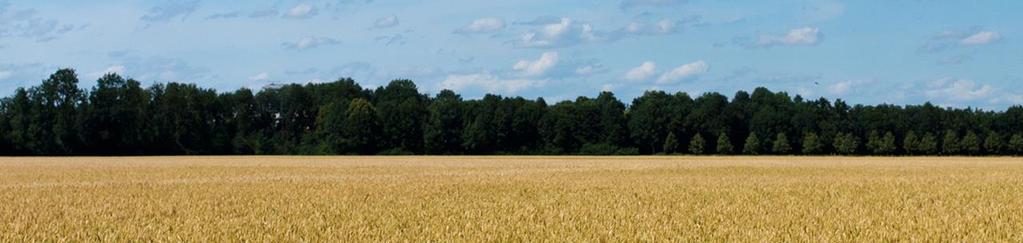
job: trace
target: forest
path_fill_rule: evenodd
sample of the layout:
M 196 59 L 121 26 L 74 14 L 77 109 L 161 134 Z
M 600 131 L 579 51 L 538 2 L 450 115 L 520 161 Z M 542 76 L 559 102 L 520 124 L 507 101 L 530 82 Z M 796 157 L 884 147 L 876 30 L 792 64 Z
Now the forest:
M 143 87 L 138 81 L 113 74 L 103 75 L 89 91 L 79 87 L 78 76 L 73 69 L 58 70 L 36 87 L 20 88 L 0 101 L 0 155 L 19 156 L 138 155 L 544 155 L 639 155 L 662 154 L 722 155 L 895 155 L 906 156 L 939 155 L 944 156 L 1023 155 L 1023 106 L 1017 105 L 1002 111 L 940 107 L 927 103 L 920 105 L 851 105 L 841 100 L 811 99 L 757 87 L 750 93 L 740 90 L 730 97 L 719 93 L 705 93 L 695 97 L 683 92 L 648 91 L 626 104 L 609 92 L 549 104 L 543 98 L 531 99 L 488 94 L 480 99 L 466 99 L 446 89 L 434 95 L 421 93 L 411 80 L 395 80 L 377 89 L 368 89 L 347 78 L 327 83 L 277 85 L 256 91 L 244 88 L 231 92 L 220 92 L 193 84 L 167 83 Z

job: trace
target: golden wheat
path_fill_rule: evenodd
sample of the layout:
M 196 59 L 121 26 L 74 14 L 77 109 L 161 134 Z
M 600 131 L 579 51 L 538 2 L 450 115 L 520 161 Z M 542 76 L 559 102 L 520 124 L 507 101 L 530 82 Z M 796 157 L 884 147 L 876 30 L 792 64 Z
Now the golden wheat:
M 1016 158 L 832 158 L 810 157 L 156 157 L 144 158 L 0 158 L 0 242 L 53 241 L 483 241 L 965 241 L 974 242 L 1023 241 L 1023 160 Z

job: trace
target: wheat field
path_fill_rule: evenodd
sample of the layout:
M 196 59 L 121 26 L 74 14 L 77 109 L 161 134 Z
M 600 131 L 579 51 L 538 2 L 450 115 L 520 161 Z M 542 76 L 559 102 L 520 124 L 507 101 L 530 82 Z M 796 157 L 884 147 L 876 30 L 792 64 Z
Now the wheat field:
M 839 158 L 817 157 L 146 157 L 98 158 L 0 158 L 0 242 L 53 241 L 186 241 L 193 242 L 226 241 L 618 241 L 922 241 L 1023 242 L 1023 160 L 1016 158 Z

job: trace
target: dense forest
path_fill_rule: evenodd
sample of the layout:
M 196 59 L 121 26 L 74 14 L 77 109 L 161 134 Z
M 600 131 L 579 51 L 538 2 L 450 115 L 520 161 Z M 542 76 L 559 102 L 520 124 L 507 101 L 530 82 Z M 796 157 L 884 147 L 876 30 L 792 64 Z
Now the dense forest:
M 682 92 L 649 91 L 625 105 L 610 92 L 549 104 L 545 100 L 489 95 L 477 100 L 464 99 L 448 89 L 431 96 L 420 92 L 411 80 L 396 80 L 376 89 L 365 89 L 349 78 L 328 83 L 292 84 L 265 88 L 256 92 L 245 88 L 226 93 L 182 83 L 158 84 L 145 88 L 137 81 L 110 74 L 103 76 L 91 90 L 80 89 L 74 69 L 61 69 L 35 87 L 20 88 L 0 102 L 0 155 L 123 155 L 368 154 L 535 154 L 539 155 L 678 154 L 913 155 L 1018 155 L 1023 153 L 1023 106 L 1013 106 L 1002 112 L 938 107 L 930 104 L 905 106 L 887 105 L 848 105 L 840 99 L 832 102 L 824 98 L 810 100 L 758 87 L 751 94 L 741 90 L 730 97 L 717 93 L 707 93 L 694 97 Z

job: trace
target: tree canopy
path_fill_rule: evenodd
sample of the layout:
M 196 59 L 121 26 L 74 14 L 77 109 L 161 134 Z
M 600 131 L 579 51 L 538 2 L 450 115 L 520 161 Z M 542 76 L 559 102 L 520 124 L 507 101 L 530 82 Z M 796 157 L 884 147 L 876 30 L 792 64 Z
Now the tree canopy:
M 938 107 L 929 103 L 918 105 L 850 105 L 841 100 L 808 99 L 762 88 L 736 92 L 731 98 L 715 92 L 692 96 L 684 92 L 648 91 L 626 104 L 610 92 L 601 92 L 595 97 L 579 97 L 550 104 L 542 98 L 530 99 L 489 94 L 477 99 L 467 99 L 448 89 L 432 95 L 424 92 L 411 80 L 397 80 L 370 90 L 347 78 L 325 83 L 274 85 L 256 91 L 243 88 L 225 93 L 191 84 L 165 83 L 145 87 L 138 81 L 115 74 L 104 75 L 89 89 L 78 87 L 79 77 L 73 69 L 60 69 L 36 86 L 16 89 L 10 96 L 0 99 L 0 155 L 93 155 L 374 154 L 673 154 L 757 154 L 942 155 L 1015 155 L 1023 153 L 1023 106 L 1015 105 L 1003 111 Z

